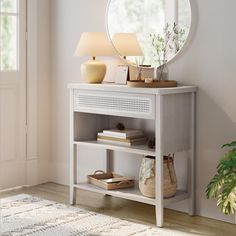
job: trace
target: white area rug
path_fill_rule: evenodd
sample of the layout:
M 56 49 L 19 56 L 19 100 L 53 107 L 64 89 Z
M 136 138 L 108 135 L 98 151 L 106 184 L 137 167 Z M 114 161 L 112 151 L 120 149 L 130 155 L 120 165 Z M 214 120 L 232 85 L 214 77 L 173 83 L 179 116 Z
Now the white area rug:
M 25 236 L 29 235 L 38 236 L 94 236 L 98 235 L 105 236 L 152 236 L 176 236 L 191 235 L 181 232 L 177 232 L 166 229 L 160 229 L 140 224 L 130 222 L 123 220 L 74 207 L 72 207 L 28 195 L 23 194 L 0 200 L 1 213 L 0 236 Z

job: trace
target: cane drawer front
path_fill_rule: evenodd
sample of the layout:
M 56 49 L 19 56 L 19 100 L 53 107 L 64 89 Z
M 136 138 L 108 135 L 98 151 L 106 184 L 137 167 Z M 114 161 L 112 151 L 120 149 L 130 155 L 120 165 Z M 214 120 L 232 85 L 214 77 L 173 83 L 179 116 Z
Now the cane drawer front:
M 119 116 L 140 118 L 149 119 L 155 119 L 155 95 L 137 94 L 133 94 L 118 92 L 113 92 L 95 91 L 74 89 L 74 112 L 82 112 L 109 115 Z

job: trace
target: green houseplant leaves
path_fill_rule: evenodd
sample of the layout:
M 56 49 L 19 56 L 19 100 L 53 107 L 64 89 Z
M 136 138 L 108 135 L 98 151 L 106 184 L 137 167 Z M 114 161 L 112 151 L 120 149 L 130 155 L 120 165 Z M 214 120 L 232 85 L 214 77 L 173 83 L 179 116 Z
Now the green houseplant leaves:
M 236 141 L 233 142 L 228 144 L 226 144 L 221 147 L 229 147 L 230 149 L 220 161 L 217 167 L 217 172 L 208 185 L 206 191 L 206 195 L 208 199 L 215 198 L 217 198 L 217 206 L 219 207 L 220 211 L 227 215 L 234 214 L 236 211 Z

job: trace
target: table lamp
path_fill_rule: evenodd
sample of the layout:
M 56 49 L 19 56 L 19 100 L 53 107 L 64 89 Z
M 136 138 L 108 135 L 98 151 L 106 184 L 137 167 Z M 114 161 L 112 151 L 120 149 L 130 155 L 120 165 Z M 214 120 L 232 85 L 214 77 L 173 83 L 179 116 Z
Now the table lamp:
M 144 54 L 138 41 L 137 37 L 135 33 L 115 33 L 112 39 L 113 44 L 119 55 L 123 57 L 130 66 L 129 67 L 129 80 L 134 80 L 138 78 L 136 77 L 140 77 L 140 73 L 138 73 L 138 68 L 140 65 L 126 59 L 127 56 L 142 57 L 144 56 Z
M 137 37 L 135 33 L 115 33 L 112 39 L 113 44 L 115 48 L 121 57 L 122 56 L 125 60 L 127 56 L 144 56 L 143 52 L 139 43 Z
M 81 73 L 84 80 L 88 83 L 101 83 L 103 80 L 105 76 L 106 72 L 106 65 L 100 61 L 96 60 L 96 56 L 110 56 L 114 55 L 114 52 L 111 44 L 109 41 L 107 36 L 105 32 L 83 32 L 77 46 L 75 53 L 75 56 L 91 56 L 92 60 L 87 61 L 81 65 Z

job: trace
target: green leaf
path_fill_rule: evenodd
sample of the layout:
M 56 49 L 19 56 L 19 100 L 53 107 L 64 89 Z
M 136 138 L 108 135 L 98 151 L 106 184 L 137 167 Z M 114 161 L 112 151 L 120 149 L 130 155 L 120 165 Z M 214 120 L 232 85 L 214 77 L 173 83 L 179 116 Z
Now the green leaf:
M 236 149 L 236 141 L 233 141 L 233 142 L 223 145 L 222 148 L 227 147 L 235 147 Z
M 215 175 L 208 185 L 206 191 L 206 195 L 208 199 L 212 198 L 216 198 L 220 192 L 223 185 L 225 181 L 225 177 L 226 176 L 222 175 L 216 174 L 218 175 Z
M 234 214 L 234 213 L 236 209 L 236 174 L 232 174 L 224 184 L 222 192 L 218 197 L 217 204 L 222 212 L 227 215 Z

